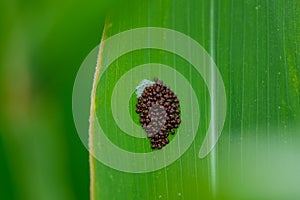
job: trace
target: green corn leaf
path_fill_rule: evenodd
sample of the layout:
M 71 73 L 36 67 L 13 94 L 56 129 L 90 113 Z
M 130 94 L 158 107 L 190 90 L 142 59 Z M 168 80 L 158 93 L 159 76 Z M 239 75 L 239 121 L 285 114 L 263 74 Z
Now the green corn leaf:
M 108 14 L 100 46 L 92 93 L 89 140 L 91 173 L 91 199 L 255 199 L 300 199 L 298 188 L 300 177 L 299 171 L 300 163 L 299 156 L 300 98 L 299 94 L 300 62 L 300 2 L 296 0 L 249 0 L 245 1 L 231 0 L 187 0 L 149 0 L 121 4 Z M 135 111 L 136 97 L 133 89 L 144 79 L 152 79 L 156 75 L 173 89 L 181 101 L 182 111 L 182 124 L 175 135 L 170 138 L 171 143 L 161 150 L 152 150 L 148 139 L 141 136 L 145 133 L 139 124 L 139 118 Z M 153 27 L 142 32 L 125 35 L 132 30 L 141 30 L 148 27 Z M 140 43 L 146 47 L 124 51 Z M 172 30 L 154 34 L 155 27 L 164 28 L 158 30 Z M 155 46 L 170 47 L 169 51 L 157 48 L 145 48 Z M 200 64 L 199 71 L 195 65 L 198 59 Z

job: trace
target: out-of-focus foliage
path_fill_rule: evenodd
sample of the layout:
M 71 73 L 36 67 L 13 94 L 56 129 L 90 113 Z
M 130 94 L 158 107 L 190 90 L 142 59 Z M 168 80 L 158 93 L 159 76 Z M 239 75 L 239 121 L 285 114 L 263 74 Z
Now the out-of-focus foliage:
M 64 200 L 71 199 L 89 199 L 89 180 L 88 153 L 81 142 L 73 125 L 71 98 L 73 83 L 78 69 L 84 58 L 91 49 L 99 43 L 104 21 L 105 13 L 111 3 L 97 0 L 86 1 L 30 0 L 1 0 L 0 5 L 0 149 L 0 199 L 23 199 L 28 200 L 60 199 Z

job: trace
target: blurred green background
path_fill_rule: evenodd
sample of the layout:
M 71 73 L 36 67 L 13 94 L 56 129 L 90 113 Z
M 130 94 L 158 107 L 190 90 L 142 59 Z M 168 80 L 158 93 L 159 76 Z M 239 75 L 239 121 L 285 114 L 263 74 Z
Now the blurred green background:
M 73 83 L 81 63 L 85 57 L 100 42 L 106 11 L 112 3 L 108 1 L 91 0 L 87 1 L 68 0 L 64 1 L 52 0 L 0 0 L 0 7 L 0 112 L 0 199 L 40 199 L 89 199 L 89 181 L 88 152 L 80 141 L 73 123 L 71 99 Z

